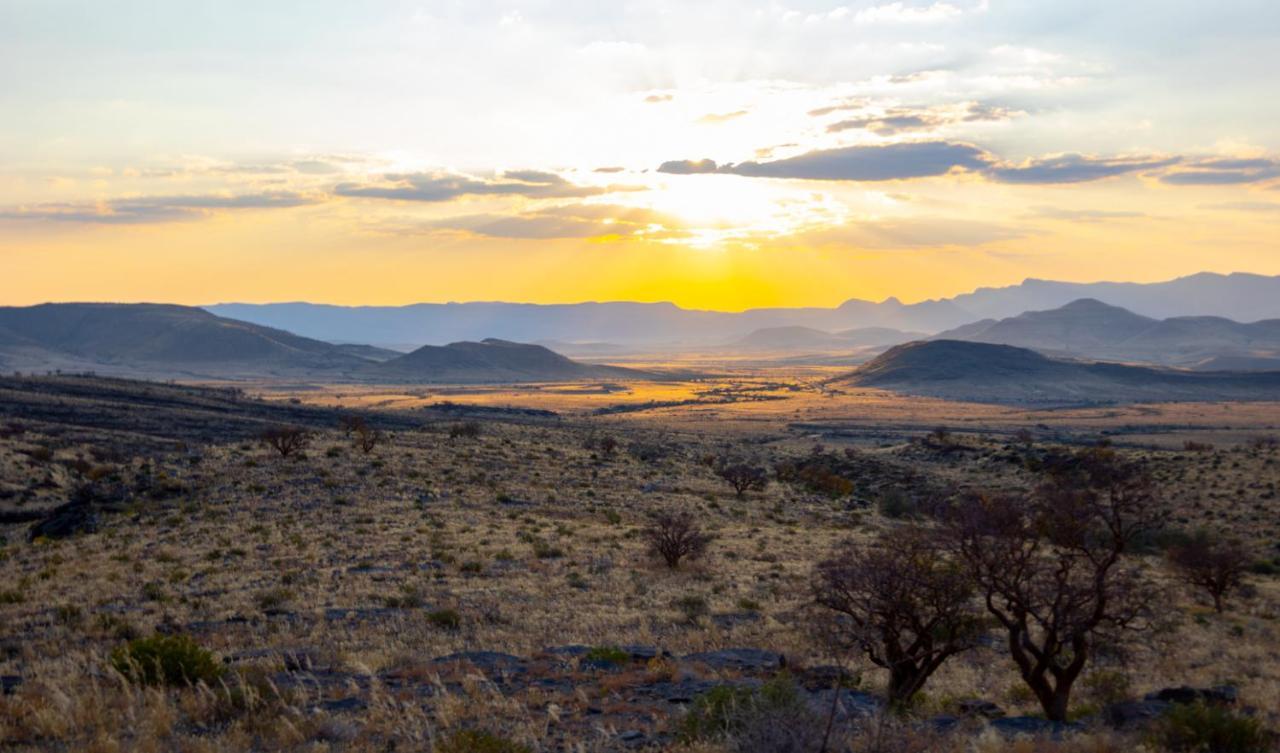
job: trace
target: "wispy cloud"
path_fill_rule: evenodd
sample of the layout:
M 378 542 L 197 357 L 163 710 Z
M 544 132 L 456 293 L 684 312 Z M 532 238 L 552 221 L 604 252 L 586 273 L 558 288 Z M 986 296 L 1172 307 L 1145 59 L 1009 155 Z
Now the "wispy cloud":
M 1269 180 L 1280 176 L 1280 161 L 1264 158 L 1207 158 L 1188 163 L 1181 169 L 1167 173 L 1159 178 L 1162 182 L 1175 185 L 1230 185 L 1254 183 Z
M 290 208 L 319 203 L 324 200 L 322 196 L 283 191 L 233 195 L 215 194 L 176 196 L 157 196 L 109 199 L 97 202 L 68 202 L 46 203 L 0 210 L 0 220 L 126 225 L 168 222 L 199 219 L 215 211 Z
M 556 173 L 533 170 L 506 171 L 500 178 L 488 179 L 452 173 L 433 172 L 385 174 L 377 182 L 343 182 L 334 187 L 334 193 L 340 196 L 422 202 L 443 202 L 466 196 L 521 196 L 529 198 L 578 198 L 624 191 L 643 190 L 635 186 L 591 186 L 574 184 Z
M 1171 166 L 1180 162 L 1181 158 L 1150 156 L 1100 157 L 1072 153 L 1031 159 L 1018 163 L 994 165 L 987 172 L 992 178 L 1000 182 L 1024 184 L 1064 184 L 1088 182 L 1131 173 Z
M 418 224 L 417 229 L 454 230 L 483 237 L 517 239 L 601 238 L 614 236 L 668 238 L 679 232 L 679 222 L 674 218 L 651 209 L 608 204 L 569 204 L 514 215 L 492 214 L 463 215 Z
M 986 153 L 973 145 L 940 141 L 927 141 L 880 145 L 868 145 L 813 151 L 792 157 L 769 161 L 750 161 L 734 164 L 718 165 L 710 160 L 684 160 L 668 162 L 659 167 L 660 172 L 683 174 L 715 172 L 757 177 L 842 181 L 883 181 L 943 175 L 955 169 L 980 170 L 988 164 Z
M 826 126 L 826 132 L 831 133 L 853 130 L 866 130 L 882 136 L 890 136 L 906 132 L 929 130 L 962 123 L 1007 121 L 1024 114 L 1020 111 L 991 104 L 975 102 L 967 102 L 954 105 L 905 107 L 894 107 L 871 110 L 865 107 L 849 108 L 858 111 L 855 117 L 846 118 Z M 827 108 L 820 108 L 810 113 L 819 113 Z

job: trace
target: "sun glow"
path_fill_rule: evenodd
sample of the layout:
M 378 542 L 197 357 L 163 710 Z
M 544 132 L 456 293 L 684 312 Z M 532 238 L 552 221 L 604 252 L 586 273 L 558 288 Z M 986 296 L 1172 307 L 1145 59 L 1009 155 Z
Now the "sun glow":
M 847 208 L 825 192 L 789 189 L 772 183 L 728 175 L 705 175 L 693 180 L 671 180 L 654 186 L 654 190 L 636 198 L 640 204 L 657 213 L 675 218 L 680 224 L 676 231 L 660 241 L 700 249 L 710 249 L 727 245 L 753 246 L 763 240 L 791 235 L 811 228 L 841 223 L 847 215 Z

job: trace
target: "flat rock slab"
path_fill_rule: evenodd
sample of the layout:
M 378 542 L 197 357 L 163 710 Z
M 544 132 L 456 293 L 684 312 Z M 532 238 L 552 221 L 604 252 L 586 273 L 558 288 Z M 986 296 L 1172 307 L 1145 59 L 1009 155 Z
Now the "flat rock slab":
M 714 669 L 731 669 L 745 671 L 766 672 L 779 670 L 785 666 L 785 658 L 779 653 L 753 648 L 735 648 L 689 654 L 681 658 L 683 662 L 701 664 Z
M 1057 740 L 1068 734 L 1082 729 L 1081 725 L 1077 723 L 1054 722 L 1038 717 L 1019 716 L 1002 718 L 991 721 L 988 726 L 1007 738 L 1013 738 L 1022 736 L 1041 737 L 1047 737 Z

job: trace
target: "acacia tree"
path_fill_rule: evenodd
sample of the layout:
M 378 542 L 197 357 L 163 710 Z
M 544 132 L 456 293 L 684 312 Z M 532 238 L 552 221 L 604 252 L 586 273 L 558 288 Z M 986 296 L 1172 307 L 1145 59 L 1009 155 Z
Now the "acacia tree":
M 1226 595 L 1240 586 L 1252 560 L 1248 550 L 1240 541 L 1222 539 L 1211 535 L 1205 531 L 1197 531 L 1189 540 L 1171 547 L 1166 554 L 1181 580 L 1194 587 L 1204 590 L 1212 599 L 1216 613 L 1224 612 Z
M 711 534 L 704 533 L 696 523 L 692 515 L 686 512 L 680 513 L 664 512 L 655 516 L 649 526 L 644 530 L 643 535 L 648 542 L 653 553 L 661 557 L 670 569 L 677 569 L 684 558 L 695 559 L 701 556 L 714 538 Z
M 305 429 L 295 426 L 280 425 L 269 427 L 262 431 L 259 436 L 261 442 L 275 450 L 282 458 L 286 458 L 304 448 L 311 438 Z
M 884 534 L 871 545 L 845 544 L 834 556 L 818 564 L 813 575 L 814 601 L 844 617 L 829 636 L 842 648 L 862 651 L 872 663 L 889 671 L 888 696 L 893 707 L 906 707 L 932 674 L 949 658 L 973 647 L 980 633 L 980 621 L 971 580 L 959 565 L 947 556 L 936 533 L 915 525 Z
M 1077 454 L 1050 469 L 1047 481 L 1030 497 L 977 497 L 958 504 L 951 519 L 953 553 L 965 564 L 988 611 L 1006 631 L 1009 654 L 1049 720 L 1065 721 L 1072 688 L 1097 647 L 1105 642 L 1122 640 L 1125 632 L 1149 627 L 1149 607 L 1154 595 L 1149 583 L 1125 557 L 1136 541 L 1157 529 L 1162 521 L 1151 478 L 1139 466 L 1121 461 L 1108 448 L 1093 448 Z
M 762 468 L 744 463 L 729 463 L 722 460 L 717 462 L 714 468 L 715 474 L 732 486 L 738 498 L 742 498 L 747 491 L 761 491 L 765 489 L 768 483 L 768 476 L 766 471 Z

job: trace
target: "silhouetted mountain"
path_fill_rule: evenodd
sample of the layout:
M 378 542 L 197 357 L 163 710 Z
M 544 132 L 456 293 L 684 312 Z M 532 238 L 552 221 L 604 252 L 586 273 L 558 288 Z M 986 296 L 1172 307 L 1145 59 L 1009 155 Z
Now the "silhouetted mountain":
M 1076 283 L 1029 279 L 1017 285 L 999 288 L 983 288 L 950 299 L 953 303 L 971 314 L 973 318 L 1006 318 L 1026 311 L 1051 309 L 1082 298 L 1091 298 L 1128 309 L 1140 315 L 1159 319 L 1183 316 L 1218 316 L 1240 321 L 1252 321 L 1269 318 L 1280 318 L 1280 277 L 1241 273 L 1228 274 L 1200 273 L 1164 282 L 1152 283 L 1120 283 L 1114 282 Z
M 1280 372 L 1194 372 L 1097 362 L 1083 362 L 1052 359 L 1028 349 L 1004 345 L 943 340 L 915 342 L 897 346 L 834 383 L 877 388 L 960 401 L 1055 405 L 1124 402 L 1233 400 L 1274 400 L 1280 397 Z
M 805 327 L 827 332 L 874 327 L 934 333 L 986 318 L 1003 319 L 1029 311 L 1050 309 L 1088 297 L 1147 317 L 1218 316 L 1243 321 L 1280 317 L 1280 278 L 1246 274 L 1224 275 L 1205 273 L 1160 283 L 1067 283 L 1030 279 L 1011 287 L 982 289 L 952 298 L 905 304 L 894 298 L 876 302 L 852 299 L 834 308 L 763 308 L 734 313 L 682 309 L 670 303 L 593 303 L 546 305 L 481 302 L 474 303 L 418 304 L 396 307 L 346 307 L 306 303 L 224 304 L 207 307 L 214 313 L 333 342 L 369 342 L 380 345 L 407 344 L 417 345 L 495 337 L 524 342 L 563 341 L 600 341 L 627 346 L 716 345 L 745 337 L 755 330 L 782 327 Z
M 72 303 L 0 308 L 0 361 L 5 368 L 27 370 L 53 368 L 160 374 L 195 374 L 208 375 L 321 373 L 342 374 L 368 363 L 367 359 L 352 355 L 333 345 L 264 326 L 219 317 L 200 308 L 161 304 Z
M 1054 310 L 1029 312 L 1002 320 L 986 320 L 945 332 L 933 338 L 1002 344 L 1035 349 L 1046 353 L 1112 360 L 1149 362 L 1164 365 L 1195 366 L 1223 356 L 1244 359 L 1231 362 L 1241 366 L 1254 359 L 1280 356 L 1280 320 L 1268 320 L 1246 324 L 1219 317 L 1178 317 L 1162 320 L 1151 319 L 1092 299 L 1083 299 Z
M 920 338 L 924 335 L 918 332 L 908 332 L 882 327 L 855 328 L 833 333 L 802 326 L 789 326 L 758 329 L 744 337 L 721 347 L 721 350 L 743 352 L 818 352 L 847 351 L 858 348 L 879 347 L 901 343 Z
M 370 367 L 366 373 L 381 379 L 439 383 L 485 383 L 562 381 L 588 379 L 622 379 L 648 378 L 653 376 L 644 372 L 623 368 L 579 363 L 539 345 L 517 343 L 492 338 L 477 342 L 458 342 L 443 346 L 424 346 L 412 352 Z

